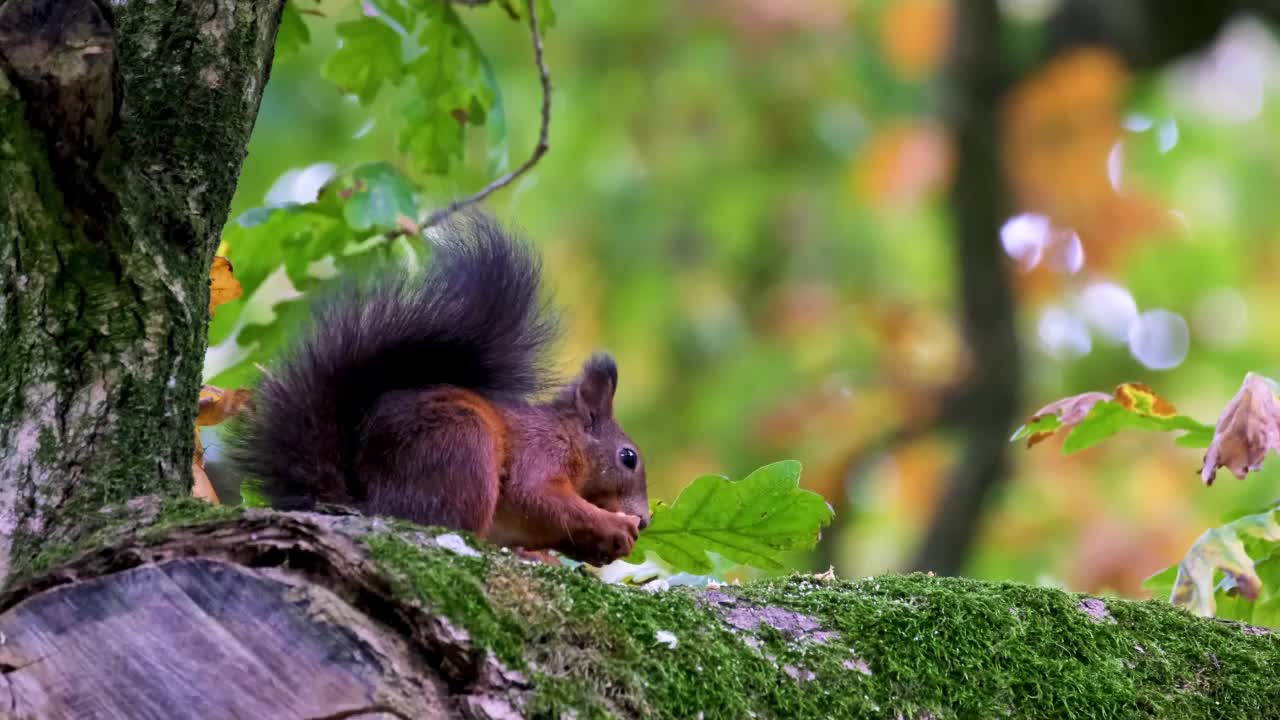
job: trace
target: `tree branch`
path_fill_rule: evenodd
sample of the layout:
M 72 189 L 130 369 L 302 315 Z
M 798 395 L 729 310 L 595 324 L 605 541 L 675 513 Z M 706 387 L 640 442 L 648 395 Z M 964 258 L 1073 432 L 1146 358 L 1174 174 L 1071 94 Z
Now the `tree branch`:
M 424 231 L 442 222 L 453 214 L 469 206 L 480 202 L 493 193 L 509 185 L 536 165 L 549 148 L 548 140 L 551 106 L 552 85 L 549 71 L 544 59 L 543 46 L 535 9 L 535 0 L 527 0 L 526 5 L 535 65 L 538 72 L 542 93 L 540 112 L 540 125 L 537 142 L 530 156 L 518 167 L 494 180 L 472 195 L 452 202 L 443 208 L 435 211 L 419 224 L 408 228 L 398 228 L 387 233 L 389 238 L 410 234 L 419 236 Z
M 137 508 L 153 515 L 150 523 L 112 507 L 106 517 L 133 529 L 120 534 L 109 526 L 61 563 L 0 597 L 0 705 L 17 717 L 167 718 L 188 716 L 196 706 L 212 717 L 331 719 L 378 712 L 413 718 L 615 717 L 620 718 L 836 717 L 841 718 L 1010 717 L 1047 720 L 1074 706 L 1098 717 L 1244 717 L 1280 702 L 1273 671 L 1280 647 L 1266 629 L 1193 617 L 1172 605 L 1088 597 L 1045 588 L 918 575 L 851 580 L 798 574 L 735 586 L 643 590 L 606 584 L 575 570 L 532 564 L 471 538 L 367 517 L 249 511 L 238 514 L 189 502 Z
M 1073 47 L 1088 46 L 1106 47 L 1118 53 L 1130 67 L 1136 70 L 1153 69 L 1209 45 L 1229 19 L 1239 11 L 1269 3 L 1225 2 L 1214 0 L 1129 0 L 1125 2 L 1106 0 L 1072 0 L 1063 4 L 1046 23 L 1047 42 L 1045 57 L 1052 57 Z

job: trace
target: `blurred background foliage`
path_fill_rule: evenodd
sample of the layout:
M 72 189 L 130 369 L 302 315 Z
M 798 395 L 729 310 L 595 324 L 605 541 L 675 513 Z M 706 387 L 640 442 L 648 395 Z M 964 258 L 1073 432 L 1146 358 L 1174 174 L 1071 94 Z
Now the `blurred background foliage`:
M 712 471 L 738 477 L 767 462 L 794 457 L 806 466 L 802 484 L 828 498 L 838 517 L 815 556 L 795 557 L 797 568 L 834 564 L 839 574 L 860 575 L 907 568 L 932 516 L 962 438 L 931 425 L 968 363 L 954 303 L 958 279 L 946 193 L 955 155 L 941 111 L 952 3 L 945 0 L 729 0 L 572 3 L 558 0 L 544 46 L 554 85 L 549 154 L 528 174 L 484 203 L 489 210 L 526 233 L 540 249 L 568 330 L 559 361 L 566 374 L 596 347 L 614 351 L 622 368 L 617 411 L 648 462 L 651 496 L 670 499 L 694 477 Z M 1280 301 L 1280 205 L 1271 198 L 1280 172 L 1277 41 L 1266 25 L 1241 17 L 1228 24 L 1209 49 L 1152 72 L 1131 72 L 1113 52 L 1090 48 L 1061 54 L 1016 85 L 998 108 L 1011 217 L 1000 234 L 1017 308 L 1017 335 L 1023 350 L 1022 414 L 1061 396 L 1142 380 L 1187 413 L 1211 423 L 1248 369 L 1280 376 L 1280 326 L 1267 318 Z M 1143 596 L 1142 578 L 1176 561 L 1204 529 L 1280 495 L 1274 463 L 1248 482 L 1199 483 L 1199 453 L 1175 447 L 1170 437 L 1138 433 L 1068 457 L 1057 452 L 1058 438 L 1028 453 L 1014 448 L 1010 473 L 992 497 L 965 574 Z M 338 44 L 338 24 L 360 19 L 363 5 L 349 0 L 300 1 L 310 43 L 281 42 L 232 210 L 233 217 L 289 201 L 310 202 L 323 182 L 362 163 L 384 162 L 422 190 L 427 211 L 473 191 L 526 157 L 537 135 L 540 91 L 526 27 L 497 7 L 454 7 L 491 68 L 468 69 L 489 90 L 487 123 L 465 126 L 462 159 L 434 175 L 402 147 L 401 132 L 426 122 L 403 101 L 413 88 L 379 93 L 366 105 L 344 95 L 321 73 Z M 205 375 L 217 385 L 249 385 L 258 372 L 235 341 L 271 349 L 288 340 L 302 303 L 270 306 L 308 271 L 268 273 L 298 249 L 246 237 L 233 221 L 224 239 L 237 273 L 260 273 L 262 292 L 217 309 Z M 1036 47 L 1054 0 L 1002 1 L 1002 50 L 1015 62 Z

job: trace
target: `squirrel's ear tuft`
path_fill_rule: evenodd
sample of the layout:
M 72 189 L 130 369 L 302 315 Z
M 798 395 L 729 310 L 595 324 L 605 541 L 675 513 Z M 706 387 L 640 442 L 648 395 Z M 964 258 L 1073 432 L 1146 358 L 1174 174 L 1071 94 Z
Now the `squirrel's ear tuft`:
M 612 404 L 618 381 L 618 375 L 616 363 L 611 356 L 605 353 L 595 353 L 583 366 L 581 375 L 574 384 L 574 402 L 575 408 L 588 425 L 593 424 L 596 420 L 611 417 L 612 413 Z

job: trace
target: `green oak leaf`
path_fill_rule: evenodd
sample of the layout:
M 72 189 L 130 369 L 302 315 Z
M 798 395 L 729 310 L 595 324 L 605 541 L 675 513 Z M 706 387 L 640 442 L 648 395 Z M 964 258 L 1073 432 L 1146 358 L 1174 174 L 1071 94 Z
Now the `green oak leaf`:
M 1046 414 L 1030 420 L 1019 428 L 1010 439 L 1010 442 L 1051 434 L 1063 425 L 1056 414 Z
M 1178 565 L 1172 565 L 1147 577 L 1142 584 L 1143 589 L 1147 590 L 1153 597 L 1158 599 L 1162 598 L 1167 600 L 1171 595 L 1177 575 Z
M 416 9 L 412 9 L 398 0 L 376 0 L 376 9 L 400 26 L 403 31 L 412 33 L 417 21 Z
M 1198 449 L 1206 449 L 1211 445 L 1214 435 L 1214 428 L 1210 426 L 1204 427 L 1190 431 L 1176 438 L 1174 442 L 1177 446 Z
M 284 265 L 286 274 L 295 290 L 305 293 L 324 281 L 312 274 L 312 265 L 331 255 L 338 255 L 356 238 L 344 223 L 332 220 L 319 220 L 304 231 L 283 236 L 280 240 L 285 259 Z
M 821 529 L 830 523 L 834 512 L 821 496 L 799 488 L 801 465 L 798 461 L 783 461 L 762 467 L 736 483 L 716 475 L 701 476 L 685 488 L 670 506 L 660 505 L 654 508 L 649 526 L 640 535 L 627 562 L 643 562 L 646 552 L 652 552 L 677 569 L 702 575 L 713 568 L 707 552 L 713 552 L 735 562 L 767 570 L 783 569 L 783 552 L 813 548 L 819 538 Z
M 1175 441 L 1185 447 L 1207 447 L 1212 439 L 1214 427 L 1177 413 L 1173 406 L 1158 396 L 1152 389 L 1141 383 L 1125 383 L 1116 387 L 1112 395 L 1094 391 L 1059 399 L 1038 410 L 1009 440 L 1014 441 L 1025 439 L 1029 448 L 1064 429 L 1068 430 L 1062 449 L 1064 453 L 1071 453 L 1091 447 L 1125 429 L 1183 432 Z
M 551 0 L 535 0 L 535 11 L 537 15 L 539 28 L 544 32 L 554 26 L 556 22 L 556 15 L 552 6 Z
M 399 136 L 398 149 L 408 156 L 415 169 L 425 174 L 442 174 L 447 172 L 454 160 L 461 157 L 464 147 L 465 131 L 463 126 L 447 114 L 440 113 L 433 100 L 425 94 L 416 94 L 400 107 L 405 124 Z
M 1113 436 L 1124 429 L 1139 429 L 1155 431 L 1188 431 L 1199 436 L 1206 432 L 1212 435 L 1213 428 L 1184 415 L 1165 417 L 1140 414 L 1125 407 L 1114 401 L 1098 402 L 1068 434 L 1063 444 L 1063 453 L 1073 453 L 1093 446 Z
M 478 45 L 451 7 L 442 3 L 437 10 L 424 12 L 426 21 L 417 38 L 424 51 L 405 66 L 405 73 L 414 80 L 414 91 L 400 107 L 405 124 L 399 140 L 399 148 L 409 156 L 415 168 L 427 174 L 446 173 L 454 160 L 462 158 L 466 125 L 482 126 L 496 99 L 495 87 L 485 73 L 484 57 Z
M 224 227 L 222 238 L 227 247 L 225 255 L 233 265 L 235 277 L 242 287 L 242 294 L 237 299 L 220 306 L 209 324 L 209 342 L 211 346 L 223 342 L 235 328 L 248 301 L 271 273 L 285 261 L 281 238 L 299 230 L 311 222 L 306 213 L 298 212 L 295 207 L 282 208 L 255 208 L 244 213 Z
M 223 342 L 240 323 L 240 318 L 249 301 L 272 273 L 282 265 L 295 289 L 303 293 L 321 281 L 309 274 L 310 264 L 341 252 L 357 238 L 339 213 L 325 211 L 318 203 L 271 208 L 254 208 L 226 225 L 222 236 L 227 246 L 226 256 L 233 266 L 235 275 L 243 290 L 240 297 L 219 307 L 209 326 L 209 344 L 214 345 Z M 246 345 L 242 337 L 239 344 Z
M 344 91 L 356 95 L 362 104 L 369 105 L 375 98 L 383 83 L 399 84 L 404 70 L 400 35 L 382 20 L 368 17 L 341 23 L 336 27 L 343 44 L 324 66 L 323 75 Z
M 299 53 L 304 46 L 310 42 L 310 34 L 301 14 L 298 10 L 295 1 L 291 0 L 285 5 L 278 28 L 275 47 L 275 61 L 280 62 L 288 59 Z
M 237 344 L 248 348 L 248 353 L 236 363 L 222 371 L 209 382 L 220 387 L 245 387 L 251 385 L 261 375 L 257 365 L 268 365 L 292 339 L 296 338 L 298 329 L 310 316 L 311 306 L 304 297 L 276 303 L 271 308 L 273 315 L 268 322 L 246 324 L 237 335 Z
M 486 125 L 488 140 L 488 151 L 487 156 L 490 174 L 496 177 L 507 172 L 509 165 L 508 131 L 502 95 L 495 71 L 487 57 L 480 55 L 483 81 L 492 99 L 487 115 Z
M 412 184 L 388 163 L 378 162 L 358 166 L 349 172 L 341 174 L 325 185 L 316 204 L 330 210 L 340 207 L 347 226 L 356 232 L 375 231 L 379 232 L 395 229 L 399 218 L 415 219 L 418 211 Z
M 367 277 L 388 267 L 394 262 L 402 262 L 403 258 L 397 255 L 396 248 L 400 246 L 399 238 L 395 243 L 383 238 L 376 238 L 371 241 L 354 246 L 342 254 L 335 257 L 336 266 L 341 273 L 354 277 Z

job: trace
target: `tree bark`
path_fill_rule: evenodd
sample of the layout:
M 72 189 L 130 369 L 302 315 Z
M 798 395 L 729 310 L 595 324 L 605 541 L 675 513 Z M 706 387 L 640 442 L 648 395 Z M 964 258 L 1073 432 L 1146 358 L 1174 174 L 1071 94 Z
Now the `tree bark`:
M 13 718 L 165 718 L 184 717 L 323 718 L 515 718 L 520 717 L 787 718 L 1113 717 L 1207 719 L 1270 717 L 1280 702 L 1280 685 L 1273 680 L 1280 639 L 1265 629 L 1195 617 L 1164 603 L 1092 598 L 1051 589 L 916 575 L 847 581 L 802 574 L 740 586 L 635 589 L 607 584 L 574 570 L 533 565 L 465 536 L 364 517 L 229 511 L 185 501 L 141 501 L 99 516 L 100 528 L 60 564 L 13 587 L 0 600 L 0 705 Z
M 44 541 L 65 537 L 83 513 L 142 494 L 182 494 L 189 490 L 195 408 L 207 330 L 208 274 L 268 76 L 276 30 L 284 0 L 183 0 L 104 2 L 89 0 L 9 0 L 0 3 L 0 200 L 0 518 L 0 579 L 22 571 Z

